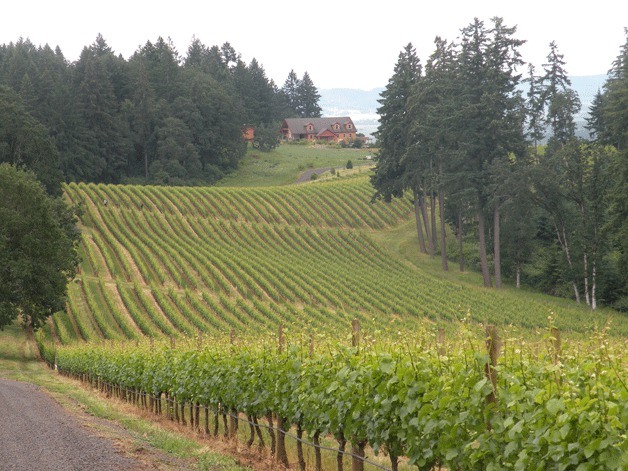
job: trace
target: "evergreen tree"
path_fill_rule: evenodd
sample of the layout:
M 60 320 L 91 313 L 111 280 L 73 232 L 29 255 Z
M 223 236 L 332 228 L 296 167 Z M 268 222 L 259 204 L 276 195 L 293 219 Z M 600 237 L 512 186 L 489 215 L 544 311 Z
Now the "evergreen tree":
M 183 184 L 196 178 L 201 174 L 202 167 L 199 155 L 193 143 L 191 131 L 181 119 L 172 117 L 164 118 L 162 125 L 157 130 L 156 159 L 151 165 L 150 173 L 152 182 L 164 184 Z
M 156 129 L 159 121 L 160 111 L 165 108 L 165 104 L 157 98 L 149 78 L 144 59 L 136 54 L 131 62 L 131 66 L 133 70 L 133 86 L 132 107 L 130 119 L 135 151 L 134 156 L 128 163 L 128 171 L 130 176 L 137 176 L 141 175 L 148 180 L 150 175 L 149 170 L 151 164 L 155 157 Z
M 299 117 L 299 93 L 300 81 L 297 76 L 293 69 L 291 70 L 281 90 L 286 100 L 289 113 L 285 118 L 295 117 Z
M 626 40 L 620 49 L 620 53 L 612 65 L 602 92 L 598 94 L 591 110 L 590 129 L 594 132 L 599 144 L 612 146 L 616 151 L 611 154 L 605 179 L 608 184 L 607 194 L 605 236 L 604 240 L 608 245 L 608 253 L 605 265 L 608 272 L 616 274 L 612 276 L 601 272 L 602 277 L 606 278 L 606 285 L 613 288 L 601 287 L 602 297 L 618 309 L 628 312 L 628 239 L 626 235 L 628 231 L 628 29 L 625 29 Z
M 493 28 L 487 30 L 482 22 L 477 19 L 471 24 L 462 30 L 462 40 L 458 57 L 460 80 L 460 99 L 456 122 L 458 142 L 461 148 L 455 167 L 466 176 L 469 190 L 475 193 L 480 258 L 481 268 L 485 286 L 491 286 L 486 247 L 486 218 L 488 208 L 493 207 L 494 262 L 497 287 L 500 283 L 499 228 L 501 194 L 487 191 L 491 189 L 491 168 L 495 168 L 495 162 L 508 160 L 510 152 L 520 156 L 524 148 L 523 119 L 521 98 L 517 90 L 520 78 L 515 69 L 522 64 L 518 49 L 524 42 L 513 37 L 517 29 L 504 26 L 502 18 L 492 18 Z
M 380 105 L 377 111 L 380 117 L 380 125 L 376 134 L 379 144 L 379 151 L 374 173 L 371 177 L 371 182 L 375 189 L 374 199 L 382 199 L 389 202 L 394 198 L 402 198 L 407 188 L 413 192 L 415 213 L 420 251 L 427 253 L 421 221 L 422 187 L 422 179 L 419 172 L 414 168 L 406 166 L 405 157 L 411 144 L 411 135 L 409 131 L 412 125 L 412 118 L 407 111 L 409 101 L 415 86 L 421 79 L 422 68 L 413 45 L 409 42 L 400 53 L 393 74 L 378 101 Z
M 550 145 L 562 145 L 575 136 L 575 123 L 574 116 L 580 109 L 580 101 L 576 93 L 570 88 L 571 84 L 564 66 L 565 66 L 564 56 L 558 52 L 558 46 L 553 40 L 550 44 L 550 52 L 547 57 L 547 63 L 543 65 L 545 73 L 542 82 L 544 87 L 542 96 L 543 102 L 547 109 L 546 120 L 552 132 L 550 139 Z
M 241 62 L 234 68 L 234 78 L 237 91 L 242 101 L 244 109 L 246 110 L 246 123 L 256 125 L 264 123 L 269 123 L 277 119 L 273 114 L 275 110 L 275 91 L 266 76 L 265 71 L 254 57 L 247 67 Z
M 602 117 L 602 121 L 597 131 L 600 141 L 603 143 L 612 145 L 622 152 L 628 148 L 628 27 L 625 30 L 626 39 L 621 48 L 620 53 L 612 65 L 606 82 L 604 88 L 601 113 Z
M 59 157 L 53 142 L 44 126 L 34 118 L 25 110 L 19 95 L 8 87 L 0 85 L 0 163 L 7 163 L 12 164 L 21 169 L 27 169 L 33 172 L 45 187 L 48 193 L 55 196 L 61 194 L 61 184 L 63 177 L 60 168 Z
M 298 98 L 298 105 L 297 110 L 300 117 L 308 118 L 317 117 L 321 117 L 322 110 L 318 103 L 320 98 L 318 91 L 310 77 L 307 71 L 304 74 L 297 87 Z
M 220 47 L 221 61 L 228 70 L 230 70 L 237 66 L 238 63 L 241 62 L 240 58 L 240 54 L 237 53 L 233 47 L 229 42 L 226 42 Z
M 438 37 L 435 40 L 435 51 L 430 57 L 425 68 L 425 77 L 414 85 L 412 95 L 409 100 L 408 113 L 412 120 L 409 152 L 406 158 L 414 170 L 417 191 L 421 190 L 422 213 L 426 214 L 425 201 L 429 198 L 432 218 L 430 223 L 425 217 L 426 236 L 432 254 L 439 238 L 443 271 L 448 269 L 446 249 L 445 188 L 445 172 L 449 157 L 456 152 L 456 142 L 450 138 L 455 135 L 455 131 L 449 127 L 450 118 L 455 111 L 456 74 L 454 55 L 452 45 Z M 436 236 L 436 200 L 438 200 L 440 223 L 440 237 Z
M 528 136 L 532 141 L 534 154 L 535 158 L 538 157 L 538 149 L 539 143 L 545 138 L 545 127 L 544 98 L 543 99 L 544 92 L 542 84 L 542 78 L 536 75 L 534 66 L 529 63 L 529 74 L 526 80 L 529 85 L 527 96 L 527 122 Z
M 115 56 L 100 34 L 91 46 L 84 48 L 76 65 L 75 77 L 76 91 L 76 103 L 83 127 L 81 139 L 84 155 L 90 162 L 87 166 L 92 168 L 93 174 L 83 176 L 90 180 L 113 182 L 119 182 L 126 169 L 130 144 L 121 131 L 118 110 L 119 106 L 112 79 Z

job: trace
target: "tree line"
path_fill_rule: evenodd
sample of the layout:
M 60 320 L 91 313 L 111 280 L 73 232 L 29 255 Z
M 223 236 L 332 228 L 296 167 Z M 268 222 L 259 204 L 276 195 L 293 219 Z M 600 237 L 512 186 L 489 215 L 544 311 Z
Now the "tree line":
M 370 179 L 375 189 L 374 199 L 390 200 L 410 193 L 413 199 L 420 252 L 433 254 L 440 249 L 443 270 L 448 270 L 449 257 L 458 259 L 461 271 L 469 264 L 481 270 L 485 287 L 501 287 L 503 278 L 553 294 L 570 297 L 595 309 L 600 302 L 628 311 L 628 154 L 626 148 L 628 109 L 625 105 L 628 94 L 628 42 L 623 45 L 591 107 L 587 121 L 590 139 L 576 137 L 575 117 L 582 105 L 570 82 L 563 57 L 554 41 L 550 44 L 547 59 L 540 72 L 524 62 L 518 49 L 526 41 L 516 38 L 516 28 L 506 26 L 501 18 L 493 18 L 488 25 L 477 19 L 461 30 L 460 36 L 455 42 L 436 37 L 434 51 L 423 65 L 411 43 L 401 51 L 393 73 L 379 100 L 380 126 L 377 135 L 380 147 L 376 170 Z M 477 253 L 467 250 L 475 245 Z M 456 241 L 447 240 L 452 233 Z
M 172 43 L 160 37 L 154 42 L 148 41 L 127 60 L 113 51 L 99 34 L 95 41 L 83 49 L 77 62 L 67 61 L 59 47 L 36 46 L 26 39 L 0 46 L 0 161 L 24 165 L 32 169 L 50 190 L 58 192 L 61 180 L 114 183 L 125 182 L 163 184 L 197 184 L 214 182 L 236 167 L 247 150 L 242 135 L 243 126 L 250 125 L 259 130 L 260 139 L 278 140 L 279 120 L 289 117 L 318 117 L 321 112 L 318 102 L 320 96 L 309 74 L 305 72 L 300 80 L 292 70 L 281 88 L 268 78 L 262 65 L 254 58 L 247 65 L 230 43 L 209 47 L 194 37 L 184 56 L 180 55 Z
M 271 148 L 279 141 L 279 120 L 289 117 L 320 116 L 319 95 L 308 73 L 300 79 L 292 70 L 281 89 L 270 79 L 255 58 L 247 65 L 229 43 L 209 48 L 195 38 L 182 58 L 170 42 L 160 38 L 141 47 L 127 60 L 113 51 L 99 34 L 93 44 L 84 47 L 77 62 L 68 62 L 59 48 L 37 47 L 26 38 L 0 47 L 0 330 L 21 317 L 23 324 L 35 328 L 42 326 L 50 315 L 64 308 L 68 282 L 73 278 L 78 262 L 79 233 L 74 212 L 61 197 L 61 183 L 70 181 L 115 183 L 126 182 L 174 185 L 212 183 L 237 166 L 247 147 L 242 135 L 244 126 L 251 125 L 256 129 L 256 146 L 262 150 Z

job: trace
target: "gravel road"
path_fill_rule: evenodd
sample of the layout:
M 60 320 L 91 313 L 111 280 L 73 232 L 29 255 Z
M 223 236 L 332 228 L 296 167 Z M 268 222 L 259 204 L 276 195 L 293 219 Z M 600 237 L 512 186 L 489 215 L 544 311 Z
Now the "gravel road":
M 0 471 L 29 471 L 48 470 L 55 471 L 78 470 L 131 470 L 146 469 L 141 462 L 129 459 L 117 452 L 112 442 L 96 435 L 80 424 L 76 418 L 66 412 L 57 402 L 33 385 L 0 378 Z
M 312 174 L 317 173 L 315 174 L 319 175 L 323 173 L 332 169 L 332 167 L 324 167 L 326 168 L 310 169 L 305 171 L 301 174 L 297 180 L 297 183 L 302 183 L 306 182 L 311 181 Z

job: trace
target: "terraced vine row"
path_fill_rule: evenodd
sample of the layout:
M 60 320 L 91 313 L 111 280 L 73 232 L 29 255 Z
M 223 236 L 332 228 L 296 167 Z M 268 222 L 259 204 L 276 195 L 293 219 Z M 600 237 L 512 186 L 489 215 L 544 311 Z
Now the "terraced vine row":
M 392 204 L 370 203 L 371 191 L 366 177 L 357 178 L 295 187 L 239 189 L 231 188 L 173 188 L 142 186 L 70 184 L 65 187 L 67 197 L 80 208 L 83 234 L 81 272 L 69 291 L 68 313 L 55 315 L 48 332 L 63 343 L 85 340 L 135 338 L 143 335 L 156 336 L 192 335 L 198 330 L 211 333 L 235 331 L 244 333 L 274 331 L 280 323 L 331 333 L 337 324 L 356 317 L 373 329 L 409 329 L 426 319 L 437 321 L 460 318 L 470 311 L 477 320 L 531 326 L 543 325 L 550 308 L 536 301 L 520 301 L 504 294 L 471 289 L 438 279 L 396 258 L 370 238 L 370 231 L 390 228 L 412 217 L 412 208 L 408 201 L 398 200 Z M 567 310 L 558 320 L 566 327 L 581 331 L 591 328 L 589 314 L 580 309 Z

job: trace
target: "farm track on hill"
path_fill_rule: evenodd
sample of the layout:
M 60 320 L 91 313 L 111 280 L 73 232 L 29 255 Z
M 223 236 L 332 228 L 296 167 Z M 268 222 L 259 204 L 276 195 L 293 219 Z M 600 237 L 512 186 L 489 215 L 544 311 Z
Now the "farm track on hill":
M 88 431 L 84 424 L 90 421 L 93 426 L 97 419 L 82 417 L 82 420 L 70 415 L 64 410 L 50 397 L 31 384 L 4 379 L 0 379 L 0 400 L 2 404 L 0 408 L 0 440 L 3 445 L 0 449 L 0 461 L 2 469 L 8 471 L 24 471 L 49 469 L 64 470 L 96 469 L 105 471 L 150 469 L 153 467 L 133 459 L 123 456 L 113 443 L 99 436 L 93 431 Z M 106 422 L 100 421 L 101 426 Z

